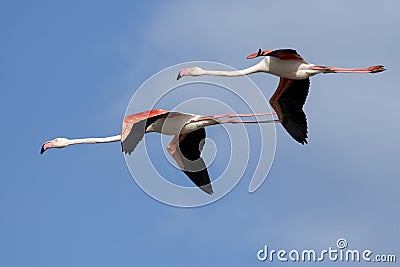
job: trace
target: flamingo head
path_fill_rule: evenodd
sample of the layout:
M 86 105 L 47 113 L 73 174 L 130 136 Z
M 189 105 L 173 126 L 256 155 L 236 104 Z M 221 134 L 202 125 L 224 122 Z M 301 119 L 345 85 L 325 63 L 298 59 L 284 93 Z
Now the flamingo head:
M 252 59 L 259 56 L 265 56 L 269 53 L 273 51 L 274 50 L 267 50 L 261 51 L 263 50 L 259 49 L 258 52 L 252 54 L 248 56 L 247 55 L 247 59 Z
M 178 73 L 177 80 L 178 80 L 184 76 L 199 76 L 203 74 L 204 70 L 198 67 L 194 67 L 190 68 L 183 69 Z
M 40 153 L 42 154 L 47 150 L 51 148 L 62 148 L 67 146 L 70 145 L 69 140 L 66 138 L 56 138 L 52 140 L 50 140 L 48 141 L 43 144 Z

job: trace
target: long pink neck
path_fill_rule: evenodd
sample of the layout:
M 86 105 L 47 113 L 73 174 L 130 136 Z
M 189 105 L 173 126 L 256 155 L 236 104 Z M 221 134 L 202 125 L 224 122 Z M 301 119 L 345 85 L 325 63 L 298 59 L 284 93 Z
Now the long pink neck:
M 114 136 L 99 138 L 87 138 L 73 139 L 69 139 L 68 141 L 68 145 L 81 144 L 90 144 L 103 143 L 116 142 L 121 141 L 121 135 L 118 135 Z
M 267 71 L 265 67 L 265 63 L 262 61 L 257 64 L 248 68 L 240 70 L 228 71 L 207 70 L 203 70 L 202 74 L 200 75 L 204 75 L 223 76 L 240 76 L 247 75 L 253 73 L 265 71 Z

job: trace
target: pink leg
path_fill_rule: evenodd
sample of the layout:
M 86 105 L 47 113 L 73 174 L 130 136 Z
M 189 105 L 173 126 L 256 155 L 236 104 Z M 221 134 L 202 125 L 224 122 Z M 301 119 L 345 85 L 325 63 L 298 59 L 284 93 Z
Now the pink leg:
M 326 73 L 376 73 L 380 72 L 385 71 L 385 70 L 384 66 L 380 65 L 375 65 L 377 66 L 372 66 L 365 68 L 340 68 L 332 66 L 331 67 L 319 66 L 315 66 L 310 69 L 314 70 L 321 70 Z
M 219 124 L 233 123 L 231 124 L 240 123 L 268 123 L 279 122 L 279 120 L 250 120 L 246 121 L 233 119 L 228 119 L 230 120 L 226 120 L 218 121 Z
M 260 113 L 242 114 L 224 114 L 213 116 L 213 118 L 217 118 L 226 117 L 230 118 L 235 117 L 254 117 L 259 116 L 274 115 L 277 113 L 275 112 L 263 112 L 265 113 Z
M 277 113 L 275 112 L 265 112 L 263 113 L 259 113 L 241 114 L 237 114 L 229 113 L 212 116 L 203 116 L 198 119 L 199 120 L 212 119 L 216 119 L 225 117 L 229 118 L 236 117 L 253 117 L 270 115 L 274 115 Z

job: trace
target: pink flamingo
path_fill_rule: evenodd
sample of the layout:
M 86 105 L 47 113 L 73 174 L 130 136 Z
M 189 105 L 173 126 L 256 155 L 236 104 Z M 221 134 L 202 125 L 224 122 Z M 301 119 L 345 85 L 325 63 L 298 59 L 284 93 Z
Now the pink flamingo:
M 117 142 L 121 141 L 122 145 L 122 151 L 126 154 L 131 154 L 137 145 L 146 133 L 153 132 L 157 132 L 166 135 L 173 135 L 174 137 L 167 147 L 168 152 L 177 163 L 179 167 L 193 182 L 197 186 L 210 195 L 213 191 L 207 168 L 200 154 L 203 148 L 206 135 L 204 127 L 217 124 L 234 123 L 268 123 L 277 121 L 275 120 L 249 120 L 231 119 L 237 117 L 248 117 L 270 115 L 276 114 L 273 112 L 268 112 L 256 114 L 224 114 L 213 116 L 202 116 L 194 114 L 175 112 L 157 109 L 134 114 L 126 117 L 123 121 L 121 134 L 113 136 L 101 138 L 85 138 L 77 139 L 57 138 L 48 141 L 43 144 L 40 152 L 42 154 L 47 150 L 51 148 L 63 148 L 70 145 L 79 144 L 93 144 L 100 143 Z
M 261 56 L 265 56 L 260 62 L 253 66 L 242 70 L 228 71 L 205 70 L 198 67 L 188 68 L 181 70 L 178 75 L 177 79 L 186 76 L 214 75 L 219 76 L 239 76 L 259 72 L 266 72 L 280 77 L 280 81 L 277 88 L 269 101 L 271 105 L 276 112 L 279 120 L 288 133 L 297 141 L 303 144 L 307 143 L 307 137 L 308 129 L 306 116 L 303 109 L 308 93 L 310 84 L 309 77 L 322 73 L 377 73 L 386 70 L 382 65 L 373 66 L 365 68 L 339 68 L 331 66 L 323 66 L 312 64 L 307 62 L 298 54 L 296 50 L 290 49 L 266 50 L 262 51 L 261 48 L 257 53 L 251 54 L 246 58 L 250 59 Z

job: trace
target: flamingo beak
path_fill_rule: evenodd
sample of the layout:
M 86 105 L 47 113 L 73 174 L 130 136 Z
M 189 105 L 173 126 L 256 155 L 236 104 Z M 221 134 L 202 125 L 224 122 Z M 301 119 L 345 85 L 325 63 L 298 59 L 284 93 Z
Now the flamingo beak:
M 48 149 L 53 147 L 53 140 L 49 141 L 48 141 L 43 144 L 41 149 L 40 154 L 42 154 Z
M 247 55 L 247 59 L 252 59 L 259 56 L 265 56 L 269 53 L 273 51 L 274 50 L 266 50 L 262 51 L 260 48 L 259 51 L 248 56 Z
M 191 68 L 186 68 L 188 69 L 183 69 L 178 73 L 177 80 L 178 80 L 184 76 L 185 76 L 189 75 L 190 69 Z
M 184 76 L 180 73 L 182 72 L 179 72 L 177 77 L 177 81 L 178 80 Z

